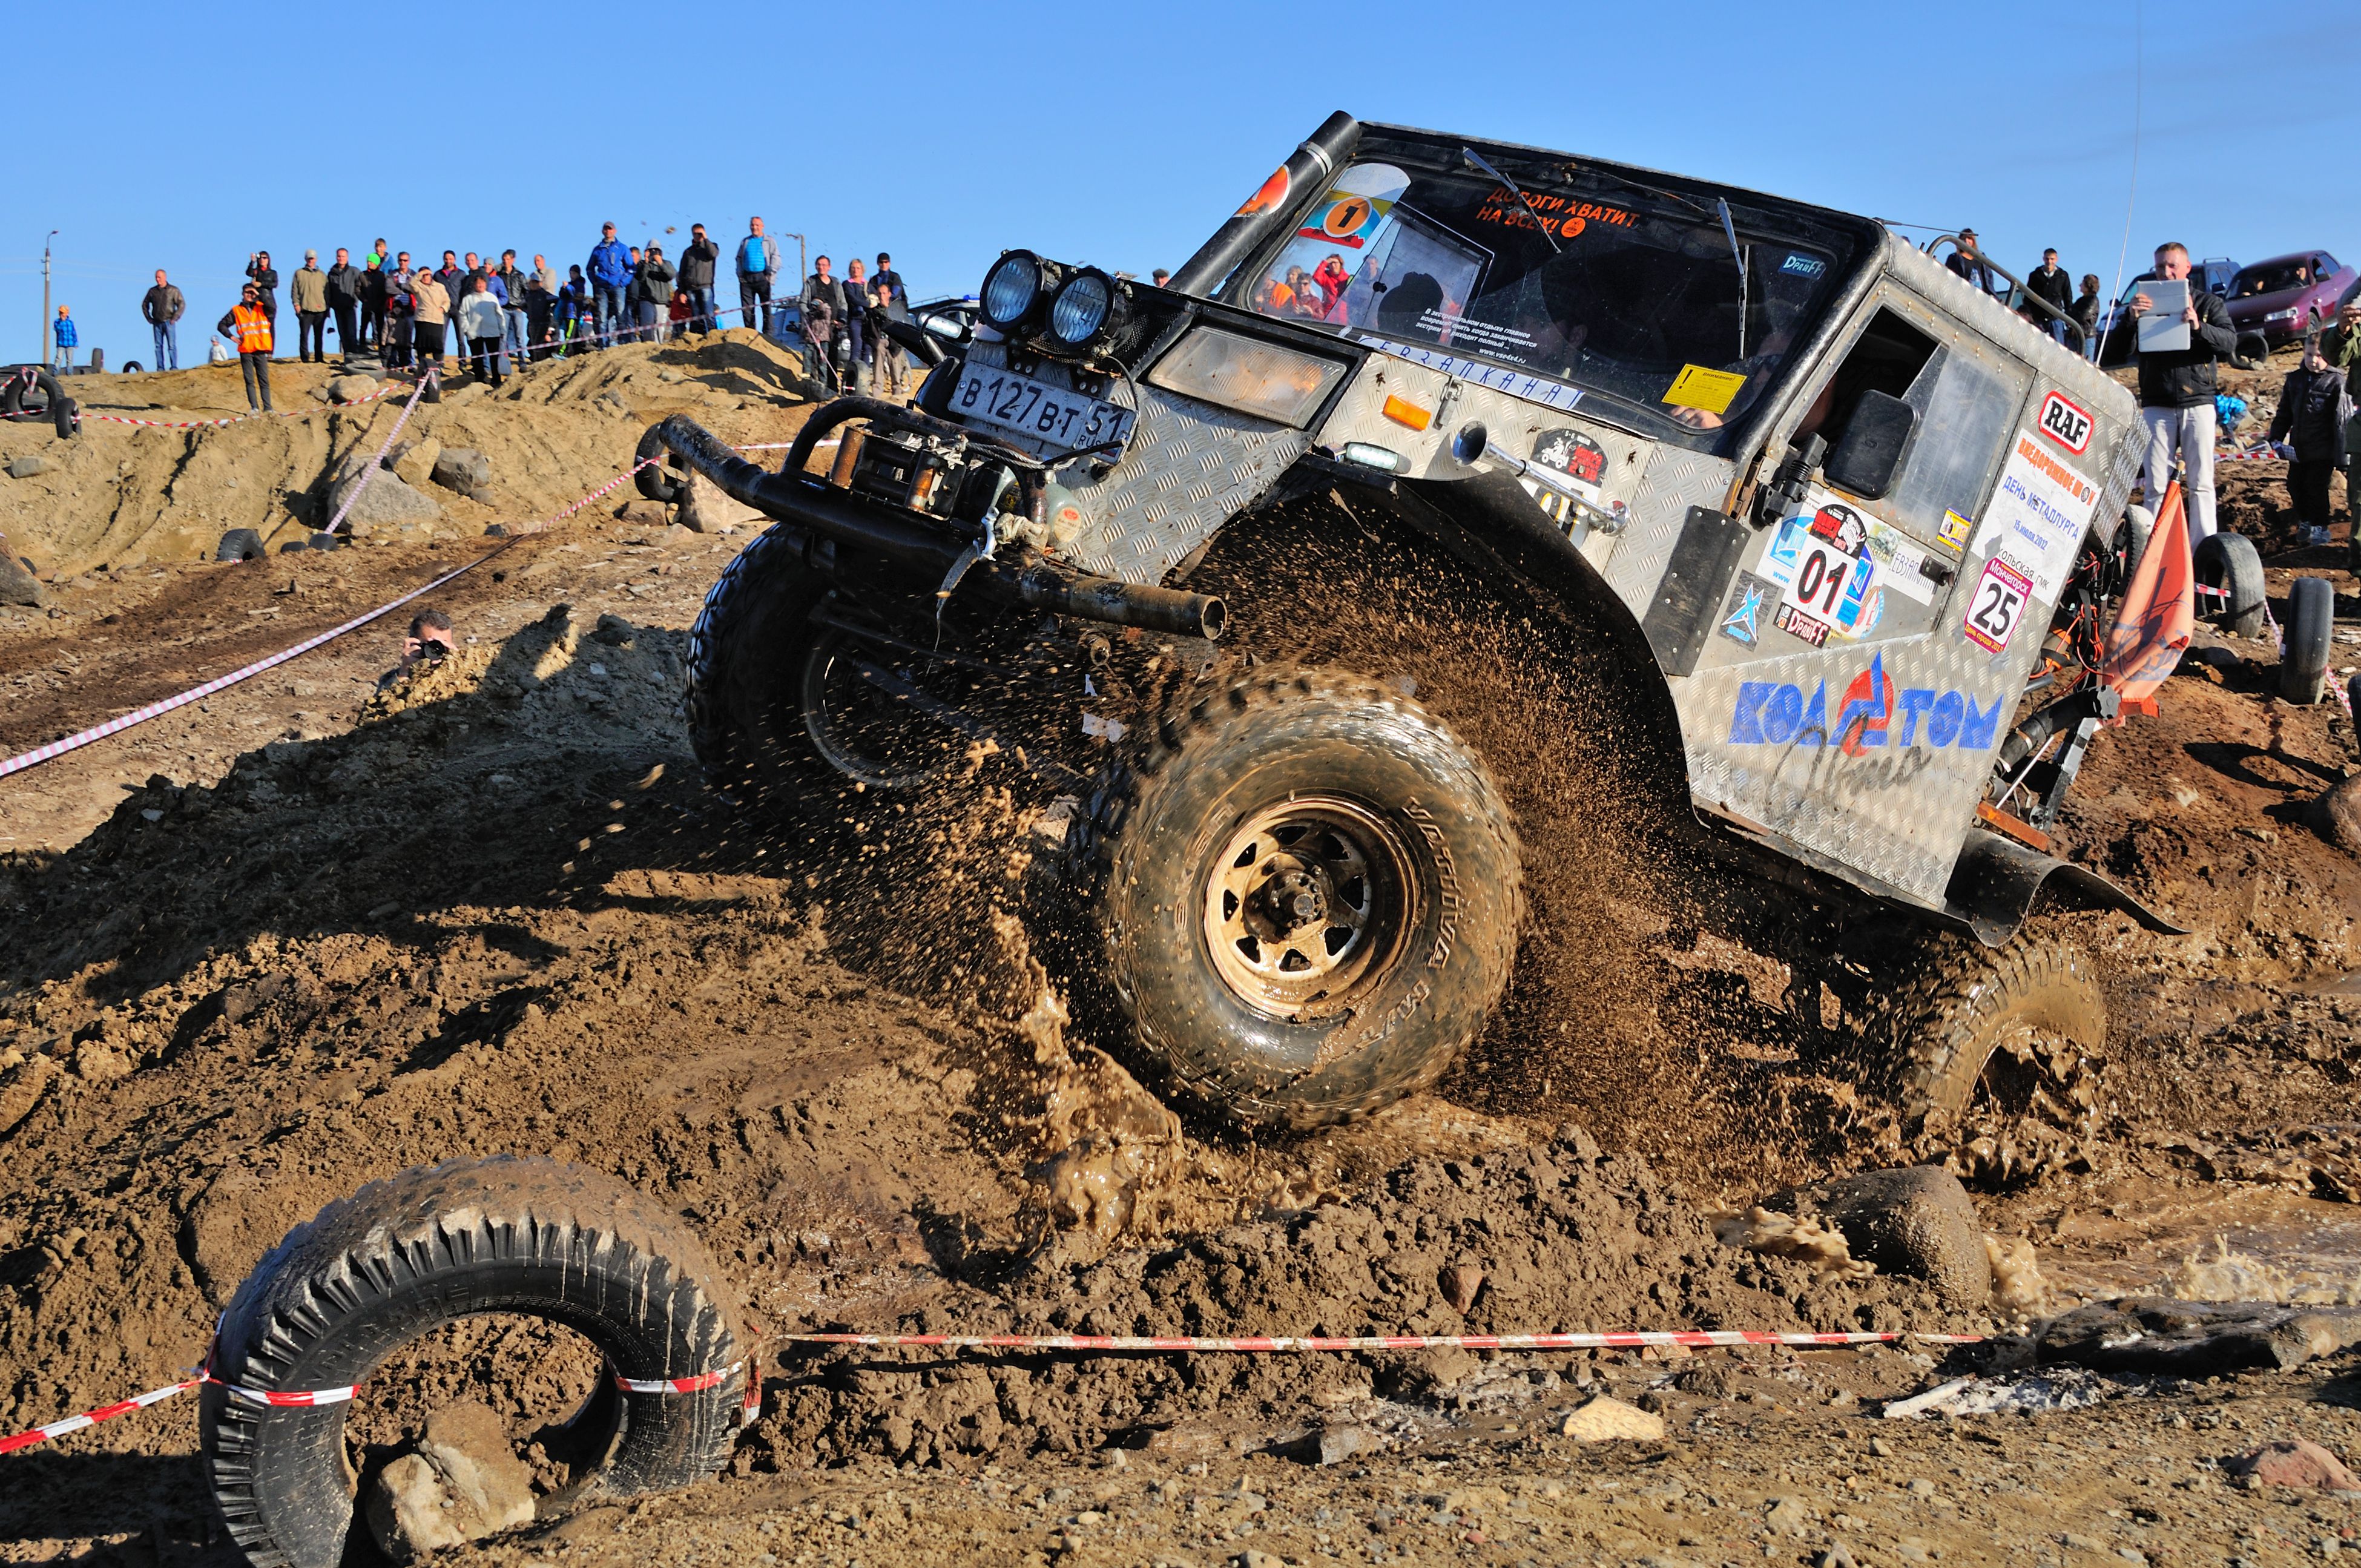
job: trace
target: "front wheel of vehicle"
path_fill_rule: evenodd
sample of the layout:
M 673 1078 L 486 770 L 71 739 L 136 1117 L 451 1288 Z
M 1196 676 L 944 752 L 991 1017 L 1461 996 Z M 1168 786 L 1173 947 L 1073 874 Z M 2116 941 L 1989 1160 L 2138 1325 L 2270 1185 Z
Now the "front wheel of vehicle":
M 1163 719 L 1151 741 L 1109 772 L 1092 801 L 1099 918 L 1109 980 L 1148 1060 L 1240 1123 L 1259 1126 L 1315 1126 L 1351 1121 L 1432 1084 L 1484 1025 L 1508 981 L 1521 912 L 1521 850 L 1499 790 L 1483 763 L 1434 717 L 1393 690 L 1345 673 L 1267 664 L 1201 686 Z

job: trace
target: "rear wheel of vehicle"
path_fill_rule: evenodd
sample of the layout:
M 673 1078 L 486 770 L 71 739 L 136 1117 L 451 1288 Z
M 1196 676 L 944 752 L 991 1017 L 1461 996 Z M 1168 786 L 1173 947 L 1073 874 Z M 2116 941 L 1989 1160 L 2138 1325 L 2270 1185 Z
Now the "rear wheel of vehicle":
M 1915 1121 L 1938 1112 L 1960 1117 L 1981 1102 L 2019 1114 L 2035 1109 L 2048 1087 L 2074 1077 L 2080 1063 L 2103 1045 L 2107 1012 L 2096 981 L 2080 949 L 2059 938 L 2022 935 L 2004 948 L 1993 950 L 1970 938 L 1948 935 L 1928 939 L 1914 952 L 1892 993 L 1872 1020 L 1872 1040 L 1885 1053 L 1889 1088 L 1905 1117 Z
M 2224 532 L 2213 534 L 2197 543 L 2192 557 L 2198 585 L 2216 591 L 2200 596 L 2200 610 L 2229 635 L 2251 640 L 2261 635 L 2265 620 L 2267 587 L 2260 555 L 2253 542 L 2242 534 Z
M 2298 577 L 2290 587 L 2288 623 L 2280 659 L 2279 682 L 2281 697 L 2289 702 L 2308 706 L 2320 702 L 2325 685 L 2333 636 L 2334 599 L 2333 582 L 2322 576 Z
M 1477 1034 L 1505 991 L 1521 916 L 1521 850 L 1498 789 L 1483 763 L 1431 714 L 1390 689 L 1345 673 L 1270 664 L 1226 674 L 1186 696 L 1132 757 L 1112 768 L 1091 803 L 1098 912 L 1109 981 L 1148 1060 L 1246 1125 L 1320 1126 L 1353 1120 L 1432 1084 Z
M 569 1425 L 564 1447 L 589 1456 L 569 1488 L 575 1499 L 625 1497 L 709 1479 L 726 1460 L 743 1400 L 745 1352 L 729 1288 L 704 1246 L 653 1204 L 603 1174 L 551 1161 L 502 1157 L 414 1170 L 366 1187 L 292 1232 L 241 1287 L 219 1327 L 210 1370 L 225 1383 L 259 1391 L 318 1390 L 362 1384 L 395 1350 L 465 1316 L 508 1312 L 564 1325 L 588 1339 L 620 1377 L 649 1382 L 728 1374 L 688 1392 L 621 1392 L 608 1376 Z M 201 1421 L 212 1486 L 233 1538 L 257 1565 L 329 1568 L 344 1560 L 358 1480 L 346 1450 L 346 1405 L 256 1406 L 213 1383 L 203 1389 Z

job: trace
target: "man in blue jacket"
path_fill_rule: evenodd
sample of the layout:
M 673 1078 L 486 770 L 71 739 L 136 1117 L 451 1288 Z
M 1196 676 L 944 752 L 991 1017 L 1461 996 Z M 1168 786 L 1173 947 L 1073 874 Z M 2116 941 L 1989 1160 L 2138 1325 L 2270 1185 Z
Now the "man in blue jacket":
M 775 241 L 764 235 L 763 219 L 757 215 L 750 220 L 750 232 L 737 245 L 734 266 L 740 285 L 742 325 L 758 327 L 766 337 L 770 334 L 773 283 L 780 258 Z
M 634 269 L 628 247 L 617 238 L 616 225 L 610 222 L 602 225 L 602 240 L 588 258 L 588 273 L 596 296 L 596 326 L 598 346 L 615 341 L 614 334 L 627 323 L 626 295 Z

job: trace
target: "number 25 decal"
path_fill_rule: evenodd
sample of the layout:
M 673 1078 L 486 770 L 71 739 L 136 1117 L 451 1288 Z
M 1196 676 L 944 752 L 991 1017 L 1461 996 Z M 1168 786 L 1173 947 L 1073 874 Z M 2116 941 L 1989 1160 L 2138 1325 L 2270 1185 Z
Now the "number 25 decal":
M 1964 635 L 1993 654 L 2004 652 L 2025 616 L 2033 593 L 2030 580 L 1995 557 L 1988 563 L 1976 585 L 1962 627 Z

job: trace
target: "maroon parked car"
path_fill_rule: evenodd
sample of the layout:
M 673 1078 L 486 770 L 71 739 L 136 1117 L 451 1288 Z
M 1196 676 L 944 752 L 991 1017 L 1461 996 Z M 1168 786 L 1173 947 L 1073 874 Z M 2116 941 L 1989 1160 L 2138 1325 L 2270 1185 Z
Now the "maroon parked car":
M 2240 269 L 2232 281 L 2227 299 L 2229 317 L 2241 334 L 2259 331 L 2273 346 L 2292 342 L 2333 321 L 2344 298 L 2361 279 L 2354 267 L 2341 265 L 2323 250 L 2286 255 L 2251 264 Z

